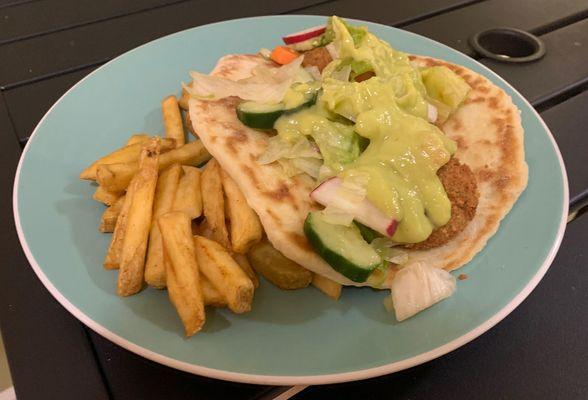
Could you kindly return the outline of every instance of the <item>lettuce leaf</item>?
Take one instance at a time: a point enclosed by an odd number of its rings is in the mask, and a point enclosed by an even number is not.
[[[349,24],[344,20],[340,19],[343,25],[346,27],[356,46],[358,46],[366,35],[367,31],[366,27],[357,26],[353,26]],[[333,29],[333,17],[329,17],[327,24],[327,27],[324,34],[322,36],[320,45],[323,46],[328,44],[332,42],[335,38],[335,33]]]
[[[271,68],[261,65],[254,68],[250,77],[237,81],[192,71],[191,76],[193,81],[191,85],[182,85],[191,96],[203,100],[217,100],[232,96],[236,96],[244,100],[255,101],[263,103],[278,103],[283,99],[286,92],[293,83],[311,80],[313,78],[301,66],[303,58],[302,56],[290,63],[279,68]]]

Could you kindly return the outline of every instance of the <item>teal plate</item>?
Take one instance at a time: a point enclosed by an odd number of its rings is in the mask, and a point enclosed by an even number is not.
[[[506,82],[479,63],[450,48],[420,36],[378,24],[363,22],[372,32],[403,51],[440,58],[467,67],[489,78],[513,97],[523,116],[526,157],[530,170],[529,185],[484,250],[457,273],[468,273],[469,279],[459,282],[456,295],[399,324],[381,303],[387,293],[366,289],[347,288],[338,302],[332,301],[313,288],[290,292],[278,290],[264,281],[256,293],[252,312],[237,316],[225,310],[209,310],[204,331],[191,338],[184,339],[182,326],[164,291],[148,289],[131,298],[120,298],[115,294],[117,272],[104,270],[101,265],[111,235],[99,234],[97,227],[103,207],[90,199],[95,187],[78,179],[79,172],[96,158],[122,145],[132,132],[145,131],[153,134],[162,133],[160,102],[163,97],[178,90],[180,82],[189,80],[188,70],[210,71],[221,56],[230,53],[254,53],[261,47],[274,47],[283,35],[325,22],[324,16],[270,16],[227,21],[183,31],[146,44],[111,61],[78,83],[52,107],[33,132],[20,161],[14,187],[14,211],[19,237],[31,266],[52,295],[78,319],[106,338],[138,354],[171,367],[214,378],[260,384],[320,384],[362,379],[401,370],[436,358],[476,338],[510,313],[536,286],[554,258],[564,232],[568,204],[567,179],[560,154],[551,133],[528,102]]]

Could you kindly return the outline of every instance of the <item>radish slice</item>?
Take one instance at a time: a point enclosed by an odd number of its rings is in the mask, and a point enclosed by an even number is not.
[[[297,43],[319,36],[324,33],[326,29],[326,25],[321,25],[323,26],[318,26],[310,28],[299,32],[293,33],[283,37],[282,39],[284,43],[289,45]]]
[[[388,237],[392,237],[396,230],[398,223],[396,219],[387,216],[369,200],[365,199],[353,211],[353,216],[356,221],[361,223]],[[340,178],[335,177],[327,180],[317,187],[310,193],[310,197],[318,203],[326,207],[333,202],[337,195],[338,190],[343,183]]]

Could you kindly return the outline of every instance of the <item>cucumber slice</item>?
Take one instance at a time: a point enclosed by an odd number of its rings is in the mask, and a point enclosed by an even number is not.
[[[355,223],[360,231],[361,235],[366,242],[371,243],[375,238],[379,238],[384,236],[374,230],[356,221]]]
[[[285,113],[292,113],[300,110],[303,108],[312,106],[316,101],[316,91],[310,92],[303,92],[295,88],[289,90],[282,102],[275,104],[266,104],[249,101],[242,103],[237,106],[237,116],[242,123],[252,128],[265,130],[272,129],[276,120]]]
[[[363,239],[357,226],[353,224],[349,227],[327,223],[320,212],[310,212],[307,216],[304,226],[304,231],[311,244],[317,253],[334,269],[354,282],[365,282],[373,271],[381,265],[383,261],[376,251]]]
[[[237,107],[237,118],[245,125],[257,129],[272,129],[275,121],[281,116],[284,110],[284,107],[282,103],[276,104],[263,104],[249,101],[239,104]]]

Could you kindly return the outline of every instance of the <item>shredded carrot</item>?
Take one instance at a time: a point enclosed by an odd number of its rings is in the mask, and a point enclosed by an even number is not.
[[[291,62],[296,59],[300,55],[296,51],[288,47],[284,46],[276,46],[272,52],[270,58],[277,63],[282,65],[287,64]]]

